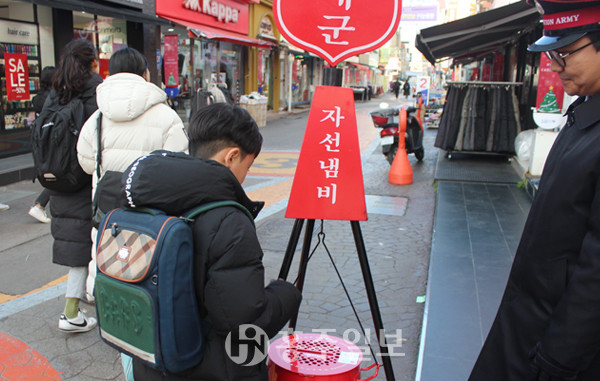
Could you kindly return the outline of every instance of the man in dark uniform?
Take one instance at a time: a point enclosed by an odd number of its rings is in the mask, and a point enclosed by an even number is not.
[[[469,379],[471,381],[523,381],[600,380],[600,24],[600,1],[565,0],[538,0],[536,5],[543,14],[544,36],[528,48],[533,52],[544,52],[551,60],[551,69],[557,73],[567,94],[580,96],[567,110],[568,121],[559,134],[547,159],[538,191],[533,202],[514,261],[503,298],[494,322]]]

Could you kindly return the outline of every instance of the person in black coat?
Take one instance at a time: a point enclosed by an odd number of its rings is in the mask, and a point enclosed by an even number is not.
[[[409,94],[410,96],[410,91],[411,87],[408,79],[407,79],[404,84],[403,87],[403,94],[405,97],[405,99],[408,99]]]
[[[195,273],[196,293],[200,310],[192,311],[211,324],[211,330],[207,333],[203,358],[197,366],[180,374],[164,374],[133,358],[134,379],[147,381],[162,380],[198,380],[209,381],[268,380],[265,358],[253,366],[240,365],[229,356],[226,349],[226,337],[239,331],[241,325],[252,325],[263,331],[270,338],[274,337],[298,310],[302,295],[295,286],[283,280],[272,281],[265,288],[265,277],[262,259],[263,255],[253,223],[243,211],[234,207],[221,207],[209,211],[197,217],[192,226],[196,256]],[[213,201],[232,200],[241,204],[255,217],[265,203],[250,201],[241,186],[251,165],[261,149],[262,137],[255,122],[247,111],[237,106],[224,103],[216,103],[200,109],[192,118],[189,125],[189,155],[164,151],[157,151],[137,161],[126,172],[124,188],[123,201],[127,207],[153,207],[164,211],[170,215],[178,215],[197,206]]]
[[[400,81],[397,78],[392,84],[392,89],[396,99],[398,99],[399,94],[401,85]]]
[[[547,158],[539,186],[532,204],[514,260],[505,291],[494,322],[470,376],[469,381],[595,381],[600,380],[600,27],[600,1],[563,1],[537,0],[544,13],[544,36],[528,48],[534,52],[545,52],[551,60],[551,70],[557,73],[567,94],[580,96],[567,110],[567,122],[560,132]]]
[[[67,283],[65,311],[59,318],[59,329],[69,332],[86,332],[94,328],[97,323],[95,318],[85,316],[79,309],[79,301],[85,297],[85,285],[92,248],[91,232],[91,175],[88,182],[79,191],[72,193],[50,191],[51,232],[53,239],[53,263],[70,266]],[[94,46],[87,40],[73,40],[65,46],[52,82],[52,89],[45,104],[48,108],[57,103],[65,104],[75,97],[80,97],[84,105],[85,119],[89,118],[97,108],[95,93],[96,87],[102,80],[98,73],[98,62]]]
[[[42,110],[45,102],[51,90],[52,82],[52,78],[56,70],[55,66],[47,66],[43,68],[40,77],[40,88],[37,94],[32,99],[32,103],[36,118],[38,117]],[[49,223],[50,219],[47,215],[45,209],[49,201],[49,190],[43,189],[36,199],[33,206],[29,210],[28,214],[42,223]]]

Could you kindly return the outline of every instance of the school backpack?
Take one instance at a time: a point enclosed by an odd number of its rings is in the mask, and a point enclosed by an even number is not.
[[[199,206],[179,217],[169,216],[156,209],[139,208],[133,209],[115,209],[108,213],[101,222],[97,238],[97,273],[94,290],[98,323],[101,337],[104,341],[119,351],[134,357],[163,372],[175,373],[190,369],[202,360],[205,335],[211,325],[200,317],[199,307],[195,292],[194,275],[194,248],[191,224],[196,216],[209,210],[225,206],[234,206],[245,212],[253,222],[252,217],[248,210],[235,201],[218,201]]]
[[[85,121],[85,113],[83,101],[80,97],[75,97],[66,104],[60,105],[56,97],[56,93],[52,91],[51,96],[40,114],[36,119],[31,132],[31,141],[32,151],[37,178],[43,187],[60,192],[76,192],[91,183],[91,176],[84,172],[78,163],[76,148],[79,133]]]

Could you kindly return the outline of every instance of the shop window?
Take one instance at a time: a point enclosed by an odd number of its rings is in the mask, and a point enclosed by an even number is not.
[[[0,116],[0,157],[29,152],[29,134],[30,128],[35,118],[31,100],[39,91],[40,59],[38,29],[36,24],[4,20],[2,22],[5,27],[0,30]],[[11,79],[7,79],[7,72]]]
[[[219,65],[220,69],[219,83],[224,84],[234,97],[237,102],[243,93],[243,89],[241,83],[241,72],[242,48],[241,46],[226,42],[220,42],[220,50],[221,52]]]
[[[115,51],[127,46],[127,33],[126,20],[112,18],[108,17],[98,16],[83,12],[77,12],[73,11],[74,39],[85,39],[91,42],[95,46],[98,53],[100,68],[100,74],[104,79],[108,74],[108,63],[110,58]]]

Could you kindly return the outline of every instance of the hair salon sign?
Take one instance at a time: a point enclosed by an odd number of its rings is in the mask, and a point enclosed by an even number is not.
[[[7,98],[9,101],[26,100],[30,100],[29,78],[27,56],[26,54],[8,53],[4,53]]]
[[[318,6],[307,6],[306,0],[274,0],[273,5],[276,23],[280,31],[288,41],[320,56],[333,66],[347,58],[377,49],[393,37],[398,27],[401,16],[401,0],[382,0],[375,2],[371,0],[325,0],[319,1]]]

